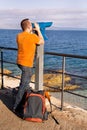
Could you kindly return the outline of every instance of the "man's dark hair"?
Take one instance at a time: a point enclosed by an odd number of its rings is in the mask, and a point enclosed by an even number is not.
[[[29,24],[29,19],[27,17],[25,20],[24,18],[21,22],[21,27],[23,31],[26,29]]]

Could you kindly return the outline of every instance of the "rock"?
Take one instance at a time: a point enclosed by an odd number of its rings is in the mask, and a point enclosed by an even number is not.
[[[3,73],[6,74],[11,74],[13,73],[9,70],[5,69],[3,69]],[[1,73],[1,67],[0,69],[0,75]]]
[[[43,81],[44,79],[44,86],[43,86],[45,90],[52,91],[60,91],[60,90],[62,86],[62,74],[52,74],[46,73],[45,75],[44,73],[43,79],[44,77]],[[80,87],[76,85],[72,85],[71,83],[71,79],[72,80],[70,76],[65,75],[64,80],[65,78],[65,85],[64,90],[73,90],[77,88],[78,88]],[[34,83],[35,81],[35,75],[33,75],[31,79]],[[60,71],[61,73],[61,70]]]

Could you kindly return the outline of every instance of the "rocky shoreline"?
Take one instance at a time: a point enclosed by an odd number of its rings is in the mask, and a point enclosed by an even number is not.
[[[44,84],[43,89],[48,90],[46,91],[59,92],[61,90],[62,84],[62,74],[58,73],[56,74],[52,73],[54,74],[46,73],[43,75],[43,80]],[[79,86],[74,84],[74,82],[72,85],[72,78],[69,76],[67,75],[64,77],[65,81],[64,90],[75,90],[76,89],[81,87]],[[9,70],[5,69],[3,71],[4,74],[9,74],[9,75],[13,73]],[[35,82],[35,75],[33,75],[31,79],[31,82]],[[16,77],[20,79],[20,76],[14,76]],[[4,76],[4,77],[9,78],[8,76]],[[57,71],[60,72],[61,72],[61,70]],[[1,69],[0,72],[1,74]]]

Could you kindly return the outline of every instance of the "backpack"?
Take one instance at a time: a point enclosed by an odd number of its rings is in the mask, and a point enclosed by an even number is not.
[[[29,91],[25,92],[25,93],[21,101],[16,110],[16,111],[18,115],[19,116],[23,118],[24,120],[36,122],[41,122],[48,119],[48,114],[45,103],[45,95],[46,97],[48,96],[46,92],[46,96],[44,91],[34,91],[30,90],[32,91],[27,92]]]

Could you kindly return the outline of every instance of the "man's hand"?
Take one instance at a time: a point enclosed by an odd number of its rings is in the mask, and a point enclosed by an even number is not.
[[[40,31],[40,28],[38,23],[34,23],[35,29],[36,31]]]

